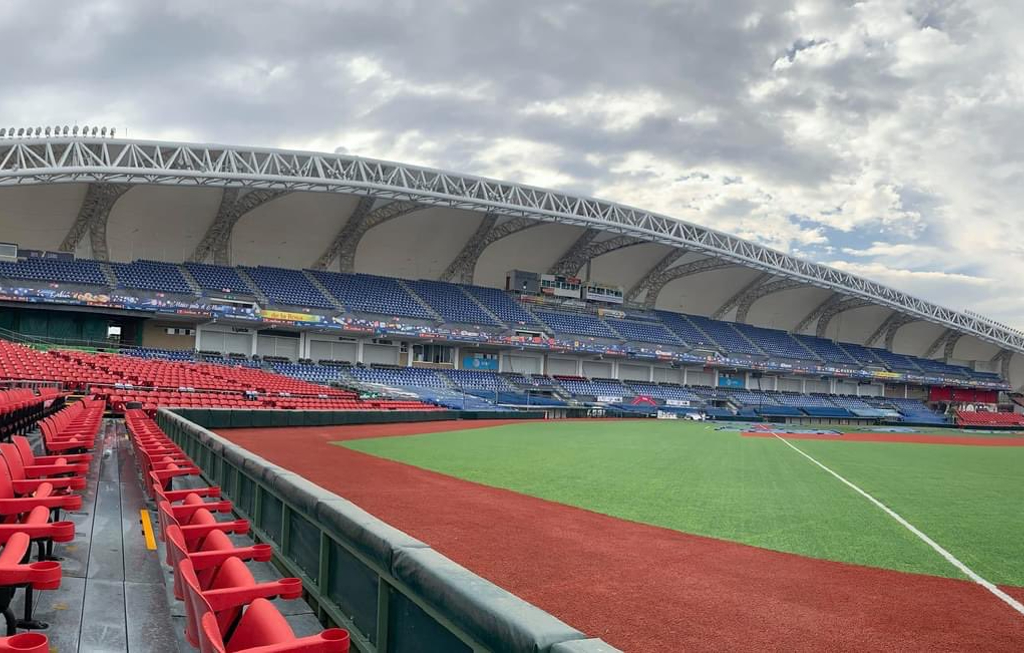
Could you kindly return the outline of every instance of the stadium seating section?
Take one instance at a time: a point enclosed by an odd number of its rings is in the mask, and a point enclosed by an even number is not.
[[[245,536],[249,529],[248,521],[238,519],[217,519],[215,514],[230,511],[231,503],[220,500],[220,488],[203,485],[198,478],[199,468],[157,425],[144,411],[133,409],[125,412],[125,419],[144,485],[151,499],[157,503],[160,527],[158,534],[165,546],[165,561],[172,569],[173,596],[184,605],[186,642],[202,651],[314,651],[343,653],[349,650],[349,633],[340,629],[328,629],[312,636],[298,637],[271,599],[299,599],[302,594],[302,581],[295,577],[258,582],[247,563],[270,561],[272,548],[267,544],[241,545],[231,537]],[[174,489],[175,480],[187,477],[197,479],[184,489]]]
[[[493,326],[499,326],[477,302],[458,285],[449,283],[434,281],[421,280],[406,282],[407,286],[421,298],[439,315],[447,322],[476,325]]]
[[[193,277],[201,290],[225,293],[234,293],[246,295],[252,294],[252,290],[234,268],[223,266],[191,262],[187,262],[182,265]]]
[[[182,274],[178,266],[166,263],[151,261],[140,260],[129,263],[111,263],[110,265],[120,285],[126,288],[185,294],[189,294],[194,291]]]
[[[350,311],[432,320],[437,318],[420,304],[398,280],[390,278],[364,274],[344,274],[320,271],[311,271],[312,275],[343,305]]]
[[[598,316],[577,306],[570,310],[563,305],[547,303],[533,305],[522,302],[514,295],[499,289],[426,280],[408,281],[372,275],[264,267],[231,267],[189,262],[180,265],[142,260],[126,263],[104,263],[88,260],[25,259],[14,263],[0,263],[0,278],[107,286],[189,295],[199,293],[233,293],[264,298],[272,305],[367,314],[509,330],[529,328],[565,339],[596,338],[631,346],[710,349],[731,356],[758,360],[803,361],[848,367],[881,369],[912,374],[937,374],[966,380],[999,381],[999,375],[852,343],[837,343],[824,338],[664,311],[630,311],[623,317]]]
[[[263,266],[240,268],[245,271],[265,296],[272,302],[292,306],[331,309],[335,306],[311,283],[301,271]]]
[[[552,330],[556,333],[608,339],[612,340],[620,338],[604,321],[596,317],[584,314],[572,314],[549,311],[535,310],[534,314]]]
[[[109,285],[98,262],[90,260],[60,260],[36,258],[31,258],[12,262],[0,262],[0,277],[60,283],[95,285]]]
[[[963,410],[955,412],[959,424],[971,426],[1006,427],[1024,427],[1024,414],[1018,413],[1002,412],[968,411]]]

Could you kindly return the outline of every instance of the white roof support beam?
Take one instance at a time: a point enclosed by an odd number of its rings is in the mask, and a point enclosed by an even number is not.
[[[986,342],[1024,354],[1024,333],[977,315],[951,310],[879,283],[824,265],[810,262],[740,238],[671,217],[607,201],[491,179],[347,155],[218,145],[78,137],[18,138],[0,142],[0,186],[85,182],[255,188],[279,191],[329,192],[362,195],[574,225],[644,238],[649,241],[675,246],[861,299],[966,333]]]

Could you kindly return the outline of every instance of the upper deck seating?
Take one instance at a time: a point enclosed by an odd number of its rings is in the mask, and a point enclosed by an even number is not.
[[[675,336],[663,324],[610,318],[605,318],[605,322],[626,340],[642,343],[652,343],[678,346],[683,343]]]
[[[344,274],[326,271],[311,271],[312,275],[341,303],[350,311],[393,316],[402,316],[434,321],[435,316],[422,306],[402,285],[397,279],[365,274]]]
[[[732,327],[740,332],[767,354],[771,357],[801,360],[815,360],[815,355],[785,331],[757,327],[745,324],[735,323]]]
[[[184,262],[183,266],[194,278],[201,290],[228,293],[251,295],[252,290],[241,277],[235,269],[231,267],[192,262]]]
[[[110,263],[111,267],[120,285],[126,288],[185,294],[194,294],[192,288],[185,279],[177,265],[162,262],[143,260],[139,260],[129,263]]]
[[[447,322],[488,326],[500,326],[487,313],[456,284],[437,281],[419,280],[406,282],[407,286]]]
[[[467,285],[463,285],[462,288],[502,321],[512,327],[519,326],[539,326],[538,321],[525,309],[506,292],[495,288]]]
[[[65,283],[106,286],[108,282],[98,262],[86,259],[64,260],[37,258],[31,258],[10,262],[0,262],[0,278],[22,279],[58,283]]]
[[[241,268],[248,274],[267,298],[274,303],[292,306],[333,309],[334,305],[309,281],[301,271],[273,267],[260,266]]]
[[[763,355],[762,351],[755,345],[748,341],[740,332],[735,329],[731,323],[715,320],[701,316],[688,315],[687,317],[692,323],[709,336],[726,352],[755,355]]]
[[[606,323],[594,316],[582,314],[573,314],[549,311],[535,310],[534,314],[552,330],[556,333],[611,339],[619,339],[618,335],[610,329]]]

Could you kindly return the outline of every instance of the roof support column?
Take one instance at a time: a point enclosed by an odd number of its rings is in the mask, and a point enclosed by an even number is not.
[[[89,233],[93,258],[104,261],[109,261],[109,255],[106,234],[106,227],[110,212],[117,201],[131,186],[126,184],[90,183],[75,220],[59,247],[59,251],[74,252],[87,232]]]
[[[256,189],[244,193],[239,188],[224,188],[217,214],[202,239],[188,259],[193,262],[202,262],[212,255],[214,263],[218,265],[230,265],[230,239],[235,225],[247,213],[264,204],[287,194],[287,191]]]
[[[497,224],[498,215],[487,214],[474,234],[440,276],[440,280],[464,283],[472,283],[476,265],[479,258],[489,245],[518,232],[544,224],[532,219],[521,217],[513,218]]]

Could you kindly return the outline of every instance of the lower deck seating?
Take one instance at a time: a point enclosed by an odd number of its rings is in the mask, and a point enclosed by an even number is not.
[[[174,597],[183,603],[185,618],[185,636],[188,643],[206,653],[225,651],[260,653],[295,651],[342,653],[349,651],[349,635],[344,629],[331,628],[307,637],[297,637],[286,619],[270,599],[299,599],[302,594],[302,581],[296,577],[258,582],[247,563],[268,560],[271,547],[264,545],[238,546],[226,535],[247,533],[248,521],[234,519],[218,520],[216,514],[230,510],[230,504],[219,499],[219,487],[194,487],[182,490],[171,489],[172,481],[195,468],[188,456],[142,411],[132,409],[125,414],[134,449],[151,465],[140,470],[152,497],[158,501],[160,536],[165,546],[166,558],[172,569]]]
[[[963,425],[972,426],[1013,427],[1024,427],[1024,414],[1007,412],[968,411],[964,410],[956,411],[956,418],[958,423]]]
[[[63,574],[61,559],[55,552],[56,545],[76,540],[76,524],[64,518],[62,514],[81,510],[91,454],[100,430],[103,408],[102,402],[85,400],[65,407],[40,422],[46,450],[63,452],[58,455],[36,455],[29,440],[21,435],[13,435],[7,443],[0,444],[0,593],[0,607],[5,619],[5,637],[0,637],[0,651],[45,653],[51,650],[48,638],[39,632],[17,633],[18,629],[39,630],[49,626],[36,618],[37,592],[59,590]],[[21,404],[38,400],[39,394],[20,389],[0,393],[0,399]],[[12,605],[19,591],[23,609],[21,618],[16,617]],[[19,429],[27,429],[31,424],[21,423]],[[68,455],[64,451],[80,452]]]

